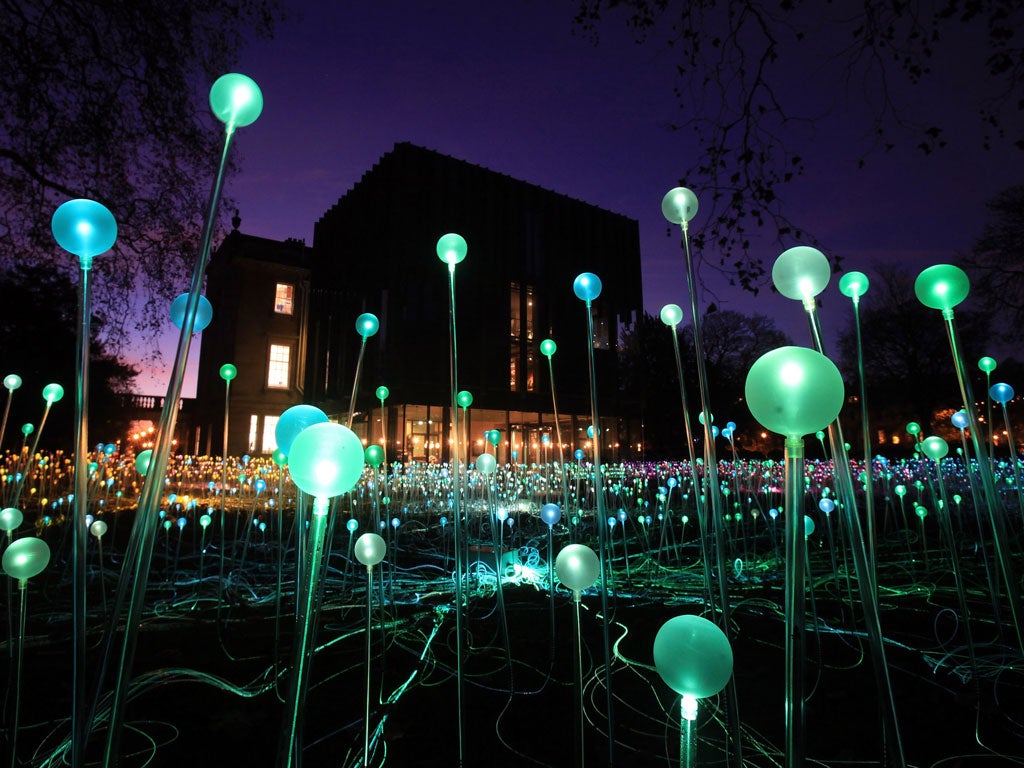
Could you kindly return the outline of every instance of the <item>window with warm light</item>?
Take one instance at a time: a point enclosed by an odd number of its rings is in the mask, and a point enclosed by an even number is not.
[[[251,414],[250,421],[247,445],[248,446],[247,450],[251,451],[255,451],[256,447],[259,418],[257,414]]]
[[[279,420],[279,416],[275,415],[267,415],[263,417],[263,427],[261,453],[272,453],[277,449],[276,436],[276,426]]]
[[[286,345],[271,344],[268,365],[267,387],[272,388],[288,388],[289,384],[290,352],[290,347]]]
[[[278,283],[277,282],[275,292],[274,312],[280,314],[291,315],[293,312],[294,286],[290,284]]]

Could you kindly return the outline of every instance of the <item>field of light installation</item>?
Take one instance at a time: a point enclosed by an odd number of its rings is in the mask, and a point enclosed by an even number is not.
[[[175,407],[165,409],[152,451],[124,456],[114,445],[89,445],[86,344],[80,344],[75,453],[50,455],[36,451],[48,411],[16,452],[5,454],[0,498],[9,672],[4,705],[4,760],[13,765],[466,765],[992,766],[1024,762],[1020,580],[1022,500],[1018,462],[992,459],[972,410],[954,413],[961,451],[909,424],[919,448],[915,460],[852,462],[837,419],[846,397],[837,368],[822,352],[814,299],[831,277],[827,259],[812,247],[783,252],[772,271],[778,292],[803,304],[817,349],[784,346],[760,357],[746,379],[746,402],[757,421],[787,441],[784,461],[741,460],[732,449],[733,427],[714,428],[700,354],[697,393],[682,392],[685,440],[703,453],[678,463],[614,463],[570,445],[550,464],[498,465],[492,452],[450,465],[396,463],[312,406],[298,405],[280,415],[274,458],[171,456]],[[98,203],[74,199],[52,217],[55,239],[81,262],[81,338],[88,338],[88,265],[115,242],[114,217]],[[970,288],[958,267],[939,265],[921,272],[914,290],[945,330],[964,403],[973,403],[953,313]],[[211,212],[189,291],[172,312],[182,332],[166,403],[178,403],[189,340],[204,323],[200,291],[212,234]],[[258,118],[262,98],[249,78],[231,74],[214,84],[210,105],[226,126],[224,158],[234,131]],[[471,407],[472,396],[459,390],[453,285],[467,243],[448,233],[436,245],[450,278],[451,413]],[[687,228],[698,206],[693,192],[678,187],[663,198],[665,218],[681,226],[696,346],[702,346]],[[572,287],[587,316],[602,290],[599,276],[583,272]],[[867,279],[849,272],[839,284],[856,308]],[[819,439],[828,459],[806,461],[803,440]],[[1005,410],[1014,390],[997,382],[987,394]],[[670,304],[661,318],[674,332],[684,313]],[[356,323],[365,343],[377,326],[365,315]],[[64,393],[53,384],[43,394],[47,411]],[[13,373],[4,380],[9,403],[21,383]],[[591,358],[592,423],[599,424]],[[716,456],[716,433],[728,456]]]

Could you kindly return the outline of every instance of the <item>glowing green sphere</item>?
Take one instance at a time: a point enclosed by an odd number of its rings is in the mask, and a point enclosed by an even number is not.
[[[237,370],[236,366],[230,363],[224,363],[219,370],[219,374],[222,379],[227,382],[234,380],[237,376]]]
[[[377,444],[371,444],[366,447],[364,453],[365,463],[376,469],[383,462],[384,454],[383,448]]]
[[[296,486],[315,497],[326,498],[337,496],[352,489],[360,478],[364,465],[364,450],[361,442],[354,432],[342,425],[330,422],[320,422],[307,427],[295,437],[288,452],[290,474]]]
[[[26,423],[22,425],[21,430],[22,434],[26,437],[32,434],[34,430],[34,425],[30,423]]]
[[[103,254],[113,246],[117,236],[117,225],[113,215],[106,207],[99,203],[88,199],[73,199],[62,204],[55,212],[51,221],[51,229],[58,244],[65,250],[78,256],[83,267],[88,268],[93,257]]]
[[[50,550],[46,542],[41,539],[33,537],[24,537],[13,542],[8,546],[3,555],[2,562],[3,571],[11,577],[21,581],[29,579],[41,573],[49,563],[50,557]]]
[[[489,430],[485,432],[485,438],[491,445],[496,446],[498,445],[501,439],[501,433],[497,430]]]
[[[3,386],[11,393],[22,386],[22,378],[16,374],[9,374],[3,378]]]
[[[0,531],[9,532],[16,530],[23,523],[23,514],[19,509],[12,507],[8,507],[0,510]]]
[[[927,457],[934,461],[938,461],[945,457],[948,453],[949,447],[947,443],[943,438],[934,435],[925,438],[921,444],[921,449]]]
[[[869,281],[867,277],[864,273],[856,271],[845,273],[840,279],[838,285],[840,292],[844,295],[852,299],[857,300],[868,291]]]
[[[50,383],[43,388],[42,393],[43,398],[48,404],[52,404],[61,400],[64,395],[64,389],[60,384],[54,383]]]
[[[243,74],[231,73],[219,77],[211,87],[210,96],[211,109],[215,116],[231,130],[237,127],[244,127],[250,125],[260,116],[263,106],[263,95],[255,81]]]
[[[696,615],[681,615],[668,620],[659,630],[655,638],[653,648],[654,664],[660,676],[671,689],[682,695],[700,699],[716,695],[726,686],[732,674],[733,666],[733,655],[727,636],[712,622]]]
[[[468,251],[468,247],[465,240],[462,236],[455,233],[449,233],[442,236],[437,242],[436,251],[440,260],[452,267],[461,262],[465,259]]]
[[[377,333],[379,329],[379,321],[375,314],[369,313],[363,313],[357,317],[355,325],[357,333],[365,339]]]
[[[148,449],[140,452],[136,457],[135,462],[135,466],[137,470],[142,476],[146,476],[148,472],[153,453],[152,449]]]
[[[796,246],[785,251],[777,257],[772,269],[772,281],[779,293],[790,299],[805,301],[817,296],[828,284],[831,274],[831,266],[823,253],[815,248],[807,246]]]
[[[698,201],[694,192],[684,187],[677,187],[670,190],[663,198],[661,208],[665,219],[674,224],[681,224],[691,221],[698,209]]]
[[[382,561],[386,552],[386,544],[383,538],[377,534],[368,532],[361,535],[356,541],[354,545],[354,552],[356,557],[360,563],[368,567],[373,567]]]
[[[993,358],[988,356],[984,356],[978,360],[978,366],[980,370],[986,373],[990,373],[996,369],[997,365],[997,361]]]
[[[805,538],[809,538],[813,534],[815,530],[815,524],[813,519],[809,516],[805,515],[804,518],[804,532]]]
[[[457,393],[457,404],[463,408],[468,408],[472,405],[473,399],[472,393],[466,390],[463,390]]]
[[[834,363],[816,351],[803,347],[787,346],[768,352],[755,362],[748,373],[745,385],[745,395],[750,412],[758,422],[771,431],[789,437],[800,437],[826,427],[839,415],[844,399],[844,388],[842,378]]]
[[[376,390],[375,394],[378,399],[382,401],[386,400],[390,394],[388,387],[381,385]]]
[[[555,341],[551,339],[544,339],[540,345],[540,352],[550,359],[557,351],[557,345]]]
[[[906,425],[906,432],[912,435],[917,436],[921,431],[921,427],[919,423],[912,421]]]
[[[193,333],[202,332],[211,323],[213,312],[211,302],[204,296],[200,294],[193,324]],[[190,294],[184,293],[174,299],[170,307],[170,316],[173,323],[179,330],[184,326],[185,314]]]
[[[108,527],[106,522],[102,520],[95,520],[89,528],[89,533],[99,540],[107,533]]]
[[[578,299],[589,302],[599,297],[602,290],[602,283],[600,279],[595,273],[585,272],[577,276],[573,284],[573,290]]]
[[[660,312],[660,319],[666,326],[673,327],[677,326],[681,321],[683,317],[683,312],[679,305],[670,303],[665,305]]]
[[[278,448],[273,451],[272,456],[272,460],[276,466],[282,467],[287,464],[287,454],[279,448]]]
[[[300,433],[309,426],[329,421],[327,416],[321,409],[305,404],[300,404],[286,409],[281,415],[275,427],[275,437],[278,448],[283,451],[286,455],[290,456],[293,442]]]
[[[484,475],[490,475],[496,470],[496,460],[494,456],[488,453],[484,453],[476,456],[475,464],[477,471]]]
[[[203,514],[200,518],[199,522],[201,527],[205,530],[211,523],[213,518],[208,514]]]
[[[580,544],[570,544],[562,549],[556,558],[555,568],[559,581],[572,591],[577,593],[589,588],[596,582],[600,571],[600,564],[596,553],[586,545]]]
[[[945,264],[939,264],[925,269],[916,278],[914,287],[917,298],[924,306],[934,309],[949,311],[958,305],[967,297],[970,287],[969,279],[963,270],[953,265]]]

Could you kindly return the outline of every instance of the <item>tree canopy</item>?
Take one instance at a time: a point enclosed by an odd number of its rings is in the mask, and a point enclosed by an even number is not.
[[[270,35],[281,15],[276,0],[141,0],[107,3],[72,0],[0,0],[0,163],[0,268],[7,270],[21,260],[71,274],[78,264],[57,247],[50,232],[51,213],[66,199],[85,196],[105,204],[116,217],[120,232],[113,252],[95,261],[95,301],[99,307],[125,306],[132,291],[137,288],[167,299],[187,288],[187,269],[193,261],[224,133],[209,112],[207,92],[214,79],[230,69],[247,37]],[[167,303],[156,302],[144,316],[108,312],[107,337],[116,344],[137,327],[154,328]]]
[[[1017,185],[1004,190],[988,202],[989,218],[971,253],[967,256],[966,265],[971,275],[979,278],[972,290],[983,295],[987,303],[999,312],[997,332],[1009,341],[1024,340],[1024,185]]]
[[[807,145],[822,118],[840,111],[863,124],[863,134],[869,137],[860,150],[860,164],[903,141],[927,155],[945,147],[949,139],[948,122],[968,110],[979,117],[985,149],[1006,142],[1024,151],[1024,136],[1015,135],[1024,105],[1024,52],[1019,33],[1024,27],[1024,5],[1014,0],[873,0],[825,3],[799,0],[578,0],[577,24],[596,39],[602,25],[614,17],[632,29],[637,39],[666,46],[677,73],[676,93],[683,118],[672,127],[692,133],[701,151],[684,171],[679,183],[709,193],[707,226],[694,237],[698,247],[711,246],[721,254],[719,266],[735,283],[755,292],[766,275],[766,264],[752,251],[752,235],[759,230],[778,239],[814,240],[783,204],[784,187],[805,171]],[[979,79],[973,91],[974,103],[957,103],[953,109],[945,98],[928,114],[912,91],[928,82],[938,61],[979,68]],[[827,82],[830,87],[812,91],[811,81]],[[1007,126],[1013,116],[1019,118],[1008,136]]]

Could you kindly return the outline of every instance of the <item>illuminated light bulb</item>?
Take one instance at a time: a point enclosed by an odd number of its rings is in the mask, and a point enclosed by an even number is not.
[[[455,265],[461,263],[466,257],[468,251],[468,247],[465,240],[462,236],[455,233],[448,233],[440,238],[437,243],[436,250],[439,259],[449,265],[449,269],[454,269]]]
[[[677,187],[670,190],[663,198],[661,208],[664,216],[670,223],[681,225],[690,221],[698,211],[698,201],[694,192],[684,187]]]
[[[363,313],[358,316],[355,323],[355,327],[359,335],[365,339],[376,334],[379,329],[379,321],[375,314],[369,313]]]
[[[544,339],[540,345],[540,352],[550,359],[557,351],[557,345],[555,341],[551,339]]]
[[[9,374],[3,378],[3,385],[9,392],[13,392],[22,386],[22,378],[16,374]]]
[[[596,274],[585,272],[577,276],[573,284],[573,290],[578,299],[589,302],[599,297],[602,290],[602,283],[600,279]]]
[[[237,127],[244,127],[250,125],[260,116],[263,106],[263,95],[255,81],[243,74],[230,73],[222,76],[214,82],[209,95],[211,109],[216,117],[224,123],[229,131]]]
[[[683,317],[683,311],[679,305],[670,303],[663,306],[660,312],[660,319],[666,326],[673,327],[677,326],[681,321]]]
[[[927,268],[920,273],[915,281],[914,290],[919,301],[926,307],[949,312],[967,297],[970,287],[969,279],[963,270],[953,265],[945,264],[939,264]]]

